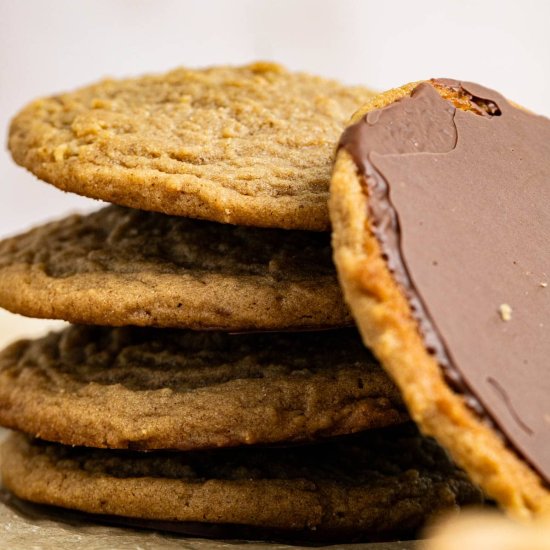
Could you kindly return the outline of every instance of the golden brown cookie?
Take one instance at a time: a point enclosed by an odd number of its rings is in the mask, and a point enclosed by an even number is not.
[[[479,512],[475,513],[462,514],[458,517],[449,518],[428,531],[427,540],[421,545],[420,550],[462,550],[466,548],[484,550],[550,550],[550,524],[546,522],[529,525],[520,524],[496,514],[483,513]]]
[[[336,82],[302,73],[292,73],[273,63],[256,63],[241,67],[216,67],[204,69],[177,69],[167,74],[123,80],[108,80],[71,92],[34,101],[16,116],[10,128],[9,147],[16,161],[42,179],[64,190],[135,208],[235,224],[296,229],[326,230],[329,226],[327,207],[328,189],[335,144],[349,116],[373,94],[365,88],[346,87]]]
[[[415,83],[381,94],[360,110],[342,137],[332,179],[330,204],[336,265],[344,292],[364,339],[399,386],[411,414],[424,433],[434,436],[484,490],[515,517],[528,518],[550,514],[550,425],[548,413],[550,340],[546,332],[550,322],[550,298],[547,244],[550,227],[550,121],[513,106],[498,93],[478,85],[449,80]]]
[[[343,299],[332,261],[329,235],[322,233],[239,227],[111,206],[86,216],[73,216],[38,227],[26,233],[0,242],[0,306],[17,313],[33,317],[62,319],[77,323],[108,325],[164,326],[196,329],[251,330],[273,330],[341,327],[353,323]]]
[[[8,347],[0,355],[0,424],[45,439],[71,445],[139,449],[178,449],[183,450],[243,445],[306,441],[401,423],[407,419],[398,390],[362,344],[356,330],[297,333],[230,334],[211,332],[74,326],[37,340],[23,340]]]
[[[481,493],[435,443],[409,431],[379,430],[357,439],[342,439],[319,445],[285,448],[251,448],[181,453],[142,453],[70,447],[30,440],[20,434],[13,434],[2,448],[1,471],[4,485],[21,499],[94,513],[176,522],[194,522],[256,526],[318,536],[350,538],[358,536],[395,537],[421,527],[428,518],[461,505],[481,502]]]

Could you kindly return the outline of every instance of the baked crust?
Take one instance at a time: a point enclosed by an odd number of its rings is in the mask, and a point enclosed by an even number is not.
[[[550,493],[540,476],[511,449],[507,447],[499,435],[480,420],[464,402],[464,397],[449,387],[436,360],[427,351],[404,292],[394,279],[383,258],[379,243],[370,228],[368,216],[368,201],[354,162],[346,150],[339,149],[332,176],[329,207],[333,229],[333,251],[340,282],[366,345],[370,347],[399,387],[412,417],[424,433],[435,438],[485,491],[515,517],[527,519],[550,514]],[[380,109],[411,93],[419,83],[412,83],[384,93],[371,100],[353,116],[354,123],[371,110]],[[435,86],[443,98],[451,100],[458,109],[468,105],[458,93],[443,86]]]
[[[72,508],[85,512],[170,521],[190,521],[258,526],[347,536],[360,535],[395,536],[396,532],[409,533],[424,524],[428,518],[463,505],[480,503],[481,493],[433,441],[421,437],[414,431],[381,430],[367,433],[365,438],[339,440],[321,445],[284,448],[243,448],[190,453],[134,453],[69,447],[30,441],[22,434],[13,434],[3,446],[1,468],[4,485],[19,497],[34,502]]]
[[[364,346],[355,330],[296,333],[261,333],[230,335],[226,333],[156,329],[71,326],[66,329],[35,340],[21,340],[0,352],[0,424],[48,440],[66,444],[113,448],[186,450],[244,445],[304,442],[402,423],[408,419],[398,390]]]
[[[336,82],[303,73],[292,73],[274,63],[255,63],[244,67],[180,68],[163,75],[121,80],[108,80],[67,93],[33,101],[12,120],[9,136],[9,147],[16,162],[25,167],[41,179],[63,190],[135,208],[241,225],[327,231],[329,224],[327,207],[328,189],[335,144],[348,118],[373,93],[362,87],[346,87]]]
[[[525,525],[511,520],[495,513],[477,511],[464,513],[456,517],[450,517],[430,528],[426,535],[426,540],[421,550],[461,550],[465,548],[470,548],[488,550],[550,550],[550,524],[547,520]]]
[[[129,325],[241,331],[248,330],[314,329],[342,327],[353,323],[342,295],[332,261],[329,234],[321,233],[240,227],[111,206],[85,216],[74,215],[33,229],[25,233],[0,242],[0,306],[14,312],[32,317],[61,319],[76,323],[116,326]]]

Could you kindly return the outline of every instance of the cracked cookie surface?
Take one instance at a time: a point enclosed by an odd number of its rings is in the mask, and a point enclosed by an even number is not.
[[[132,453],[69,447],[28,440],[24,435],[14,434],[3,447],[1,470],[5,486],[22,499],[94,513],[183,522],[187,521],[249,525],[300,531],[336,532],[345,535],[363,534],[389,536],[417,529],[430,517],[441,512],[481,501],[480,492],[433,441],[420,436],[408,426],[400,430],[376,430],[357,438],[347,438],[317,445],[286,448],[247,448],[188,453]]]
[[[257,63],[242,67],[216,67],[205,69],[177,69],[167,74],[123,80],[108,80],[71,92],[33,101],[15,117],[10,128],[9,147],[15,160],[40,178],[64,190],[131,207],[242,225],[319,230],[328,230],[328,186],[336,141],[350,115],[373,94],[365,88],[346,87],[336,82],[301,73],[292,73],[277,64]]]
[[[407,419],[398,390],[373,358],[363,347],[356,330],[295,333],[262,333],[233,335],[212,332],[73,326],[37,340],[24,340],[7,347],[0,355],[0,424],[46,439],[72,445],[99,447],[145,449],[173,448],[182,450],[266,443],[307,441],[400,423]]]
[[[240,227],[111,206],[85,216],[73,216],[35,228],[26,233],[0,242],[0,306],[17,313],[33,317],[62,319],[84,324],[157,326],[200,329],[249,330],[268,330],[342,327],[352,323],[340,290],[331,257],[330,237],[324,233]]]

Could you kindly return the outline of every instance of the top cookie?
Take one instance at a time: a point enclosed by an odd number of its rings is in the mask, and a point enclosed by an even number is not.
[[[140,209],[241,225],[318,230],[327,230],[329,226],[327,206],[329,181],[336,142],[351,114],[372,95],[367,89],[346,87],[336,82],[302,73],[290,73],[277,64],[256,63],[242,67],[218,67],[196,70],[181,68],[163,75],[123,80],[108,80],[68,93],[34,101],[16,116],[10,128],[9,147],[16,161],[42,179],[64,190]]]
[[[343,288],[364,338],[400,387],[410,412],[426,434],[433,435],[489,494],[514,515],[525,518],[550,514],[550,463],[548,399],[550,373],[548,369],[550,310],[547,245],[550,225],[550,121],[512,105],[500,94],[477,84],[441,79],[412,84],[384,93],[361,110],[342,138],[332,181],[330,210],[334,229],[335,259]]]

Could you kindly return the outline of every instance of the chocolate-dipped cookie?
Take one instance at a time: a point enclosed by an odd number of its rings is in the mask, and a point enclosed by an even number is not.
[[[550,370],[547,365],[550,355],[550,256],[548,249],[550,228],[550,121],[511,104],[501,94],[476,84],[444,79],[410,84],[377,96],[355,115],[351,126],[343,133],[332,178],[330,206],[335,259],[341,283],[365,341],[399,385],[411,414],[425,433],[433,435],[485,491],[515,516],[526,518],[550,514]]]

